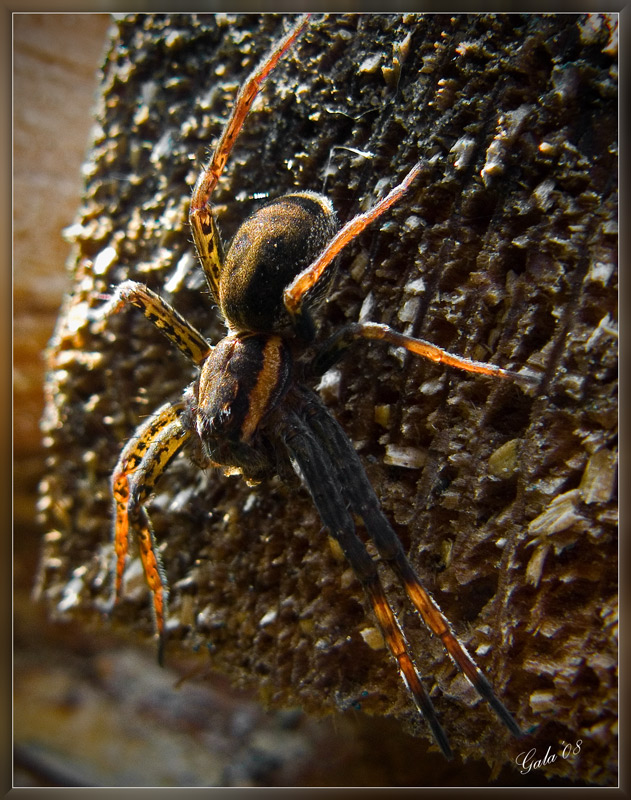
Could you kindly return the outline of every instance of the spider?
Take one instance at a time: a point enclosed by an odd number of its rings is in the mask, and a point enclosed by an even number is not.
[[[368,322],[347,324],[320,346],[314,346],[316,334],[312,313],[325,296],[332,280],[336,255],[405,194],[422,169],[419,162],[384,198],[339,229],[330,200],[312,191],[295,192],[266,203],[242,224],[225,253],[210,199],[260,87],[309,22],[305,16],[270,51],[243,84],[207,167],[199,175],[190,202],[189,220],[198,256],[211,293],[228,327],[227,336],[214,346],[159,295],[140,283],[125,280],[96,314],[100,320],[133,304],[200,370],[178,401],[167,403],[140,425],[124,447],[113,474],[115,574],[113,603],[119,597],[131,531],[136,537],[153,605],[159,662],[163,662],[168,586],[145,504],[174,456],[188,443],[200,467],[218,467],[254,483],[276,472],[281,478],[298,475],[311,496],[325,527],[338,543],[364,590],[384,639],[415,704],[446,757],[452,757],[451,747],[414,663],[406,637],[388,601],[374,561],[357,533],[353,515],[360,517],[383,562],[395,572],[413,606],[456,664],[513,735],[521,736],[521,730],[454,633],[444,615],[422,585],[383,511],[351,442],[306,379],[321,376],[356,339],[380,340],[425,358],[474,373],[513,379],[523,378],[505,369],[453,355],[430,343],[401,334],[384,325]],[[306,362],[306,348],[312,347],[312,359]]]

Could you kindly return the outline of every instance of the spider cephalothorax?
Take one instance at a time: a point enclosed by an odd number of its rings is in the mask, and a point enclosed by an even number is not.
[[[425,716],[444,754],[451,756],[450,746],[411,657],[406,639],[382,587],[376,564],[356,532],[354,516],[360,517],[382,560],[394,570],[412,604],[458,666],[513,734],[521,731],[477,666],[452,632],[448,622],[415,573],[368,480],[354,447],[317,394],[301,382],[304,377],[321,375],[357,338],[382,340],[420,356],[464,370],[497,377],[528,380],[498,367],[455,356],[425,341],[402,335],[384,325],[362,321],[345,326],[318,349],[311,312],[326,293],[333,274],[333,261],[340,250],[405,194],[421,170],[419,163],[383,199],[339,229],[333,209],[326,197],[312,192],[289,194],[265,205],[244,222],[224,256],[210,198],[260,86],[308,23],[303,17],[244,82],[209,165],[198,178],[190,205],[190,222],[195,244],[211,292],[228,327],[228,335],[214,346],[153,291],[135,281],[124,282],[98,314],[101,319],[131,304],[137,306],[200,371],[178,402],[167,403],[139,427],[124,448],[113,475],[116,565],[115,597],[120,591],[130,532],[136,535],[147,579],[152,592],[160,657],[163,653],[168,588],[144,504],[172,458],[188,443],[199,466],[216,466],[253,482],[275,473],[283,477],[298,475],[311,495],[325,526],[337,541],[364,588],[387,645],[420,712]],[[311,345],[310,358],[305,355],[305,344]]]

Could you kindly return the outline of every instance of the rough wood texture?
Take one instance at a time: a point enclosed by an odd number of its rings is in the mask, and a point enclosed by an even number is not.
[[[367,297],[372,298],[371,317],[465,355],[518,369],[525,365],[542,377],[537,391],[446,370],[374,345],[356,348],[321,393],[354,442],[380,498],[423,580],[530,737],[511,741],[406,606],[394,580],[384,575],[454,748],[463,758],[484,757],[496,770],[532,747],[541,759],[549,746],[559,757],[540,774],[609,785],[616,781],[617,661],[616,629],[617,219],[617,66],[613,20],[596,16],[318,16],[265,86],[215,196],[226,241],[254,206],[256,193],[276,195],[298,187],[327,191],[343,222],[423,158],[427,172],[401,204],[341,256],[337,284],[321,316],[322,335],[357,317]],[[51,462],[41,501],[46,529],[40,584],[52,613],[93,621],[109,599],[111,566],[109,476],[123,443],[141,419],[191,381],[192,371],[142,316],[130,310],[108,321],[106,333],[90,329],[85,310],[125,277],[146,281],[214,340],[223,328],[209,304],[185,223],[191,187],[240,82],[284,27],[282,18],[158,16],[121,19],[105,68],[97,132],[86,170],[86,190],[75,233],[75,291],[65,304],[51,348],[45,427]],[[184,457],[172,465],[150,507],[172,589],[169,653],[207,647],[211,664],[241,686],[256,686],[270,705],[299,704],[314,714],[360,706],[371,714],[393,714],[427,738],[386,652],[369,646],[372,625],[358,584],[330,546],[307,494],[270,481],[252,489],[239,480],[199,471]],[[152,635],[147,589],[134,561],[128,568],[127,593],[112,622],[139,637]],[[561,758],[563,746],[581,739],[580,754]]]

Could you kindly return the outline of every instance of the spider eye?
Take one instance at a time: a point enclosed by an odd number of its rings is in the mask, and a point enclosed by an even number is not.
[[[315,193],[305,192],[285,196],[266,204],[247,219],[238,230],[229,248],[220,277],[220,304],[222,312],[232,327],[236,329],[263,332],[277,332],[291,322],[284,308],[283,291],[292,279],[310,264],[324,248],[337,229],[337,223],[333,209],[327,198]],[[325,293],[326,286],[319,286],[317,297],[309,298],[312,304]]]

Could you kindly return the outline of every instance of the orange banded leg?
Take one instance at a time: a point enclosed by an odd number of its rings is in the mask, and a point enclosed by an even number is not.
[[[431,632],[439,638],[456,666],[470,682],[482,698],[486,700],[511,733],[518,737],[522,735],[521,730],[507,709],[496,696],[489,682],[468,653],[454,635],[447,620],[429,593],[425,590],[406,556],[400,541],[382,510],[357,454],[340,426],[326,410],[317,397],[312,396],[309,412],[311,426],[328,453],[334,480],[342,489],[344,497],[352,511],[363,519],[368,534],[374,543],[383,561],[391,566],[398,576],[410,600]]]
[[[519,737],[524,734],[504,705],[496,696],[488,680],[475,663],[467,651],[453,633],[447,620],[429,593],[424,589],[401,549],[391,562],[402,582],[408,596],[427,626],[440,640],[456,666],[466,677],[481,697],[488,702],[499,718],[514,736]]]
[[[118,313],[128,305],[132,305],[141,310],[147,319],[151,322],[186,356],[195,364],[200,364],[211,352],[212,348],[205,338],[169,304],[157,294],[141,283],[129,280],[120,284],[109,301],[94,312],[92,319],[103,319],[111,314]]]
[[[125,562],[128,551],[130,530],[136,535],[147,582],[151,591],[158,643],[158,659],[162,664],[164,643],[164,626],[166,615],[168,592],[167,583],[149,517],[143,506],[168,464],[190,436],[190,432],[182,426],[180,417],[185,407],[184,403],[166,405],[137,429],[123,450],[112,477],[112,486],[115,509],[114,543],[116,561],[114,604],[120,595]]]
[[[323,373],[338,359],[354,340],[361,338],[382,341],[395,346],[404,348],[415,355],[429,360],[468,372],[509,379],[522,384],[531,385],[537,382],[534,376],[505,369],[489,363],[481,362],[455,355],[425,340],[404,335],[385,325],[373,322],[349,323],[323,344],[321,352],[317,355],[314,368],[317,373]]]
[[[200,175],[194,188],[190,206],[189,219],[198,255],[215,301],[219,303],[219,283],[223,260],[223,253],[219,234],[213,212],[209,201],[221,175],[251,107],[264,81],[277,64],[286,51],[290,48],[307,24],[310,15],[303,15],[292,30],[282,39],[276,45],[250,75],[242,86],[236,98],[232,112],[214,149],[210,164]]]
[[[388,602],[382,585],[375,573],[371,580],[364,580],[363,584],[385,642],[390,652],[397,662],[400,674],[422,716],[426,719],[443,754],[448,758],[452,758],[452,752],[447,736],[439,722],[432,702],[422,683],[415,666],[409,653],[409,647],[402,630]]]
[[[423,685],[410,653],[405,636],[387,599],[374,562],[356,532],[354,522],[349,511],[344,486],[317,431],[300,418],[296,413],[283,422],[284,439],[292,459],[296,464],[317,508],[323,522],[331,534],[339,543],[354,573],[363,586],[389,651],[396,661],[402,678],[410,693],[418,710],[428,723],[438,744],[446,757],[451,758],[452,752],[446,735],[438,720],[433,704]]]
[[[366,228],[404,195],[413,181],[421,171],[422,167],[419,162],[410,171],[400,184],[396,186],[381,200],[366,212],[356,216],[344,225],[338,232],[315,261],[300,273],[295,278],[284,291],[284,303],[287,310],[292,317],[296,317],[300,315],[302,303],[309,292],[318,282],[324,272],[332,263],[341,250]]]

